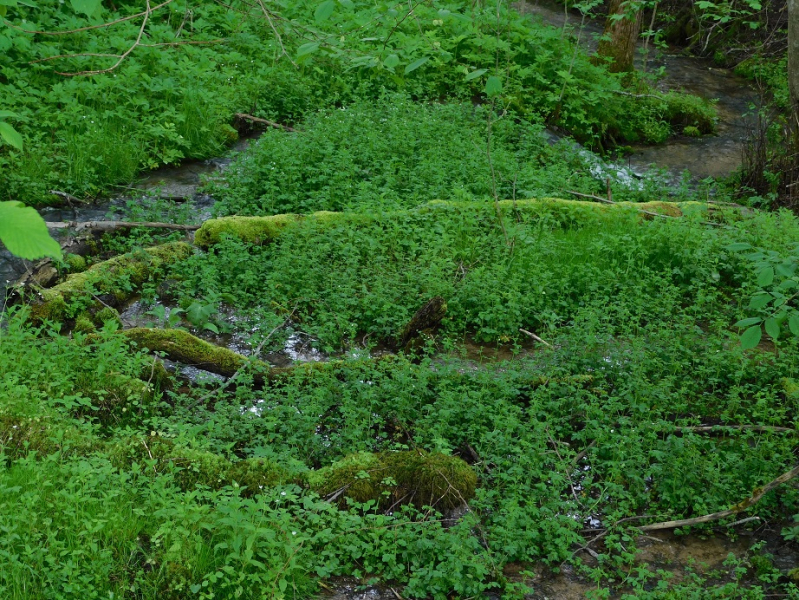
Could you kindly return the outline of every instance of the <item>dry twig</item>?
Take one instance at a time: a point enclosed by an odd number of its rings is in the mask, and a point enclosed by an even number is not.
[[[519,331],[529,336],[536,341],[549,347],[552,347],[550,343],[547,342],[535,334],[527,330],[520,328]]]
[[[715,521],[740,513],[759,502],[766,493],[799,475],[799,464],[792,469],[763,486],[755,489],[752,496],[735,505],[730,509],[690,519],[675,520],[652,524],[639,527],[640,531],[651,531],[684,527]]]

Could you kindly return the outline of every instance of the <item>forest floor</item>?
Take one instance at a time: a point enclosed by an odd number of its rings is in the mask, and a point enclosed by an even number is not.
[[[508,62],[534,72],[507,70],[501,97],[483,76],[458,75],[432,60],[393,78],[381,69],[367,77],[331,64],[258,74],[282,92],[250,91],[248,115],[282,124],[255,133],[246,117],[232,134],[228,122],[246,76],[215,98],[169,100],[185,118],[176,131],[156,141],[137,107],[59,140],[33,119],[22,129],[31,140],[29,151],[0,155],[8,174],[0,193],[50,201],[45,188],[64,188],[78,200],[108,192],[146,166],[185,160],[177,170],[153,171],[104,205],[41,208],[50,222],[116,220],[187,225],[189,231],[146,226],[63,235],[64,259],[31,264],[4,261],[9,277],[18,266],[34,273],[12,291],[0,328],[0,595],[4,598],[738,598],[799,597],[795,473],[799,400],[798,219],[788,211],[761,211],[762,198],[739,205],[734,178],[718,181],[641,168],[586,151],[616,142],[688,142],[688,133],[713,146],[712,129],[734,138],[704,99],[653,87],[660,100],[633,98],[559,30],[508,11],[509,28],[531,42]],[[479,63],[485,37],[465,51],[456,25],[427,25],[456,58]],[[123,125],[139,128],[127,138],[138,159],[124,166],[113,139]],[[572,89],[550,71],[555,54],[577,81]],[[102,111],[113,98],[99,97],[63,110]],[[47,154],[48,178],[30,187],[35,160]],[[89,140],[97,156],[77,165],[75,150]],[[133,85],[145,85],[133,68],[156,68],[143,59],[123,75]],[[233,155],[218,159],[224,139],[241,135]],[[335,80],[339,96],[314,95]],[[430,101],[447,84],[447,102]],[[154,89],[138,97],[162,102]],[[398,29],[404,44],[417,32]]]

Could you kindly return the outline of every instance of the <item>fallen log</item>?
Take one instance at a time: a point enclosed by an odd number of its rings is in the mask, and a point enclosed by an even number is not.
[[[684,216],[683,209],[703,209],[704,205],[697,202],[670,202],[656,201],[643,203],[617,202],[599,204],[595,202],[554,198],[503,200],[497,203],[448,201],[435,200],[414,209],[397,211],[375,215],[358,213],[319,211],[308,215],[292,214],[282,214],[267,216],[228,216],[205,221],[195,234],[195,243],[202,248],[207,248],[220,242],[226,235],[253,244],[265,244],[274,241],[291,225],[308,222],[330,227],[345,224],[361,225],[375,222],[378,218],[405,217],[415,214],[425,214],[437,211],[454,210],[466,211],[499,210],[504,214],[512,214],[525,218],[535,218],[544,214],[554,214],[562,222],[576,222],[585,223],[603,221],[614,218],[615,211],[628,211],[633,214],[643,211],[647,214],[676,218]]]
[[[156,228],[173,230],[194,231],[200,228],[200,225],[190,225],[155,222],[135,222],[113,221],[87,221],[83,222],[75,221],[66,221],[64,222],[46,222],[46,226],[50,229],[72,229],[77,232],[89,230],[95,232],[110,232],[122,229],[126,229],[139,227],[146,228]]]
[[[371,359],[343,361],[337,360],[302,363],[286,367],[273,367],[267,363],[258,359],[245,356],[223,347],[208,342],[182,329],[138,328],[124,329],[119,332],[142,348],[146,348],[152,352],[162,353],[172,361],[202,369],[226,377],[234,377],[245,367],[249,365],[253,368],[252,376],[256,384],[274,383],[293,376],[309,375],[319,372],[330,372],[340,368],[366,363],[373,364],[397,358],[392,355],[385,355]]]
[[[153,270],[186,258],[192,254],[193,248],[185,242],[173,242],[118,256],[103,262],[98,263],[83,272],[69,275],[65,281],[51,288],[38,290],[31,304],[31,317],[35,320],[46,320],[61,321],[75,316],[76,309],[71,305],[81,297],[87,305],[103,305],[118,306],[132,295],[140,285],[147,281]]]

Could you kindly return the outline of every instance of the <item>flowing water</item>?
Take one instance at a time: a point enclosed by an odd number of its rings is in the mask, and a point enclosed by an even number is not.
[[[636,69],[650,73],[663,72],[656,86],[661,91],[682,90],[716,102],[718,117],[717,134],[695,138],[678,136],[661,145],[633,145],[633,152],[624,162],[633,172],[641,173],[653,166],[668,170],[674,180],[679,178],[683,171],[688,171],[693,179],[718,178],[729,175],[741,164],[743,140],[754,125],[754,107],[759,104],[759,96],[749,81],[737,76],[730,70],[715,67],[709,60],[684,56],[675,51],[660,51],[652,48],[644,55],[644,45],[640,43],[636,61]],[[578,39],[580,44],[590,50],[595,50],[603,29],[601,24],[591,20],[584,20],[579,13],[564,10],[563,5],[549,0],[532,0],[515,4],[515,8]]]

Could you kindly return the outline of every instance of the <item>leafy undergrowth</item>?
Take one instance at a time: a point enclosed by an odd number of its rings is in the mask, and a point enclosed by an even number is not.
[[[148,354],[129,348],[110,321],[96,335],[60,335],[54,326],[31,327],[22,311],[7,314],[0,339],[0,439],[2,443],[0,592],[4,598],[274,598],[311,596],[327,578],[342,575],[402,585],[405,598],[478,597],[492,588],[516,598],[524,591],[502,574],[508,563],[559,565],[570,560],[596,583],[597,598],[621,591],[639,597],[752,597],[797,591],[779,572],[733,566],[737,579],[714,590],[706,578],[671,582],[653,568],[634,568],[635,524],[703,515],[730,507],[794,465],[795,434],[770,427],[794,427],[799,349],[793,338],[744,352],[729,325],[747,314],[744,301],[757,284],[746,259],[727,249],[733,241],[779,251],[798,235],[799,223],[789,214],[744,215],[729,211],[712,227],[713,214],[647,219],[633,207],[601,207],[552,200],[498,216],[492,203],[438,204],[338,222],[298,221],[264,247],[227,240],[171,268],[172,292],[184,303],[212,295],[251,317],[245,326],[257,343],[288,316],[323,349],[346,352],[363,339],[394,341],[414,311],[435,294],[447,299],[448,316],[424,353],[374,361],[360,356],[259,386],[244,370],[233,385],[201,388],[164,379]],[[325,500],[308,484],[338,464],[372,464],[367,451],[384,460],[408,450],[462,458],[479,478],[469,512],[457,521],[432,509],[386,502],[386,496],[360,503],[337,496]],[[549,343],[500,363],[462,359],[463,337],[521,345],[520,327],[535,332]],[[780,521],[799,511],[798,491],[788,486],[772,491],[746,514]],[[589,516],[611,529],[595,547],[601,561],[589,567],[581,562]],[[246,486],[229,473],[251,473],[256,463],[283,483]],[[728,426],[720,435],[691,429],[699,424]],[[363,469],[355,478],[380,477]]]
[[[617,167],[602,167],[600,162],[569,139],[552,144],[541,125],[522,120],[512,114],[498,115],[488,107],[453,102],[446,104],[420,104],[400,94],[386,94],[376,101],[362,99],[344,108],[321,110],[308,116],[298,132],[267,130],[251,148],[239,156],[221,181],[208,185],[208,191],[220,200],[215,207],[216,214],[258,215],[325,210],[392,209],[417,206],[432,199],[457,200],[476,198],[521,198],[565,195],[567,191],[606,194],[608,176],[611,180],[616,200],[646,200],[674,192],[650,177],[639,180]]]
[[[60,189],[80,197],[95,196],[134,179],[139,171],[190,159],[217,155],[238,136],[232,125],[238,111],[285,123],[299,122],[309,112],[380,97],[387,89],[429,101],[473,100],[482,104],[491,98],[521,120],[554,124],[595,148],[631,141],[663,142],[674,128],[695,127],[704,132],[712,132],[714,112],[709,104],[693,96],[670,94],[658,99],[637,88],[626,91],[621,79],[590,63],[588,55],[556,29],[536,23],[501,4],[457,1],[413,6],[413,18],[390,2],[318,2],[303,0],[281,3],[280,13],[267,20],[259,6],[235,0],[231,4],[177,0],[158,6],[142,26],[143,4],[122,1],[105,8],[98,2],[33,4],[9,2],[5,19],[0,25],[0,102],[6,124],[15,127],[24,138],[24,149],[0,145],[0,198],[43,204],[53,200],[47,190]],[[73,6],[92,6],[89,16],[74,13]],[[118,58],[129,48],[132,52],[115,68]],[[62,35],[47,34],[85,29]]]

